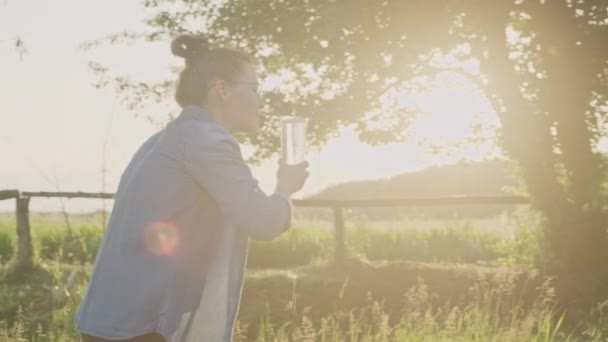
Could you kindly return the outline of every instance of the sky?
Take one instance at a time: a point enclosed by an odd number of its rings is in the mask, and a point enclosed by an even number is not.
[[[170,54],[169,42],[132,46],[110,47],[86,51],[78,47],[81,43],[97,39],[113,33],[144,28],[145,13],[138,0],[77,1],[73,0],[0,0],[0,157],[0,189],[19,189],[25,191],[115,191],[121,174],[136,149],[158,129],[136,115],[126,109],[112,89],[97,89],[92,85],[97,78],[88,68],[89,61],[99,61],[110,67],[114,74],[127,74],[138,80],[159,80],[174,76],[170,70],[180,62]],[[497,120],[478,95],[472,94],[465,88],[456,86],[448,79],[430,93],[419,95],[428,114],[413,122],[411,129],[412,142],[373,147],[360,142],[353,130],[345,129],[339,138],[332,140],[317,153],[309,155],[311,177],[305,187],[296,197],[302,197],[317,192],[330,185],[354,180],[384,178],[433,165],[448,163],[461,159],[478,159],[497,153],[495,144],[477,145],[454,151],[449,155],[430,155],[428,148],[417,143],[423,141],[448,144],[466,139],[470,132],[469,124],[475,115],[483,114],[480,120],[491,126],[497,125]],[[92,211],[100,208],[102,203],[98,200],[50,200],[35,198],[30,206],[33,211],[54,211],[64,208],[68,211]],[[276,159],[251,168],[264,191],[271,192],[275,186]],[[21,57],[12,46],[17,36],[25,42],[27,54]],[[0,201],[0,211],[13,211],[15,205],[13,201]]]

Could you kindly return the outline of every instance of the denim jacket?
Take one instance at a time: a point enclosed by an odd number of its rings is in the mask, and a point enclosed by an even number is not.
[[[125,339],[155,331],[170,341],[230,341],[240,299],[248,240],[271,240],[283,233],[291,225],[291,206],[287,197],[279,194],[266,195],[259,187],[242,157],[238,143],[229,132],[198,107],[191,106],[186,108],[160,132],[148,139],[138,150],[122,175],[115,199],[113,210],[98,253],[88,287],[75,320],[77,331],[108,339]]]

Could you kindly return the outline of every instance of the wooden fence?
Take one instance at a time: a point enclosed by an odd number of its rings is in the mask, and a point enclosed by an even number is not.
[[[345,234],[343,210],[351,208],[392,207],[464,205],[506,205],[529,204],[529,198],[520,196],[452,196],[448,197],[390,199],[368,200],[333,200],[311,199],[295,199],[291,201],[295,207],[304,207],[327,208],[333,210],[333,216],[335,239],[335,258],[337,263],[341,263],[344,259]],[[29,207],[30,199],[34,197],[55,198],[78,198],[101,199],[114,199],[114,193],[63,192],[22,192],[18,190],[1,190],[0,195],[0,200],[16,199],[16,228],[18,240],[17,249],[17,267],[25,268],[32,267],[33,255],[29,218]]]

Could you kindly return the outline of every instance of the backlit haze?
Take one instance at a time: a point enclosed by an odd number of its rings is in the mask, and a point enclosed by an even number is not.
[[[97,89],[92,86],[97,77],[87,68],[89,60],[101,61],[117,74],[128,74],[139,80],[158,80],[176,77],[170,70],[181,62],[171,55],[168,42],[143,45],[107,47],[86,51],[78,48],[79,44],[118,32],[143,28],[144,15],[138,1],[130,0],[82,1],[17,0],[0,1],[0,153],[2,160],[0,171],[0,189],[17,189],[27,191],[115,191],[121,174],[136,148],[159,128],[128,111],[120,102],[112,89]],[[500,154],[492,139],[478,143],[469,141],[474,127],[483,127],[483,135],[492,138],[499,123],[489,106],[474,90],[474,86],[457,74],[439,74],[432,91],[402,100],[412,101],[422,107],[425,113],[413,122],[408,133],[409,143],[373,147],[360,142],[352,130],[345,127],[340,137],[331,141],[318,152],[309,156],[311,178],[299,197],[317,192],[330,185],[354,180],[390,177],[395,174],[462,159],[477,160]],[[273,191],[277,160],[270,160],[252,168],[264,191]],[[64,200],[67,211],[91,211],[101,208],[101,200]],[[35,211],[55,211],[61,208],[59,201],[35,198],[30,207]],[[16,38],[23,39],[28,53],[20,57],[14,46]],[[14,201],[1,201],[0,211],[14,211]],[[165,112],[176,110],[168,107]]]

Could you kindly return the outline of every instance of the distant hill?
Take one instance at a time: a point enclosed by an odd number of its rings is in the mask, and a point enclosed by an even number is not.
[[[415,172],[409,172],[385,179],[357,181],[332,186],[307,198],[316,199],[385,199],[419,197],[433,197],[459,195],[475,195],[480,196],[509,195],[506,189],[512,187],[519,188],[519,182],[515,173],[516,168],[513,162],[501,160],[491,160],[478,162],[460,162],[456,164],[433,167]],[[451,215],[455,210],[464,215],[483,216],[499,213],[512,206],[503,206],[473,205],[475,206],[423,208],[416,210],[417,213],[434,216],[439,215]],[[386,213],[386,210],[364,210],[369,213]],[[400,212],[406,210],[402,208]],[[412,212],[408,208],[407,212]]]
[[[519,182],[513,173],[514,167],[511,162],[496,160],[477,162],[461,162],[456,164],[432,167],[421,171],[406,173],[385,179],[358,181],[351,182],[332,186],[308,198],[325,199],[363,199],[418,197],[431,197],[455,195],[508,195],[503,188],[518,186]]]

